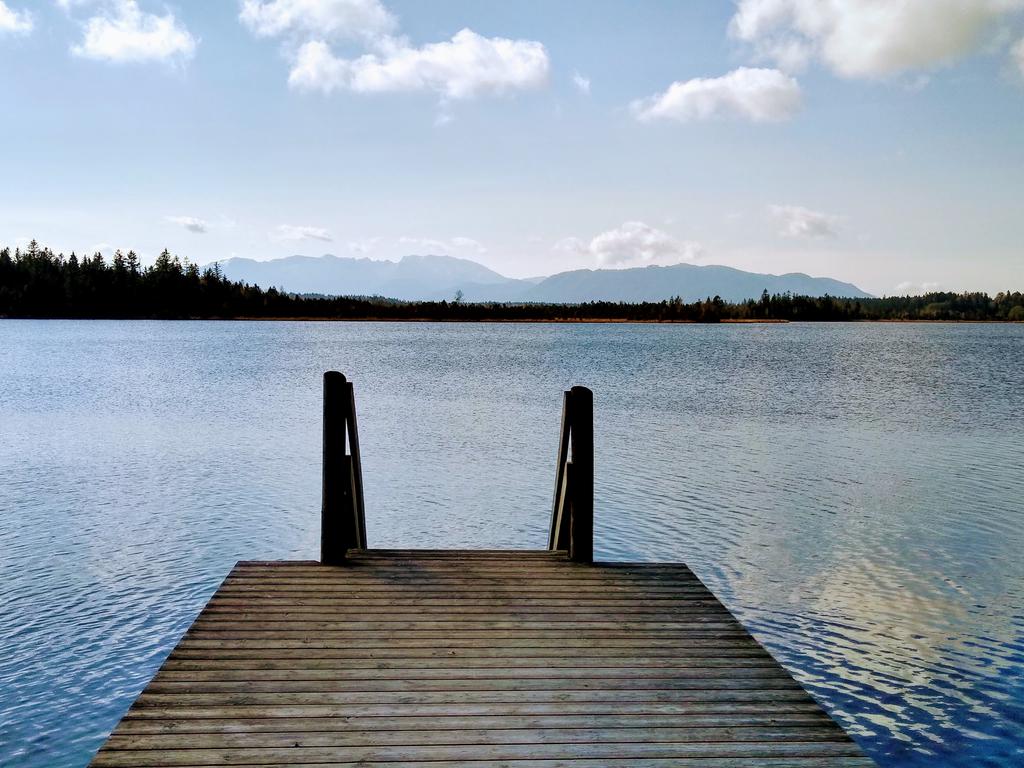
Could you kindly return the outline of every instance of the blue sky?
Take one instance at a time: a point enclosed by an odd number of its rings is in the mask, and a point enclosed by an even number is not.
[[[21,244],[33,237],[63,251],[133,248],[150,260],[163,246],[201,263],[236,255],[264,259],[299,253],[395,258],[407,253],[443,253],[472,258],[510,276],[531,276],[568,269],[693,262],[777,273],[798,271],[850,280],[877,294],[929,289],[1024,290],[1024,0],[690,0],[686,2],[409,2],[368,0],[0,0],[0,243]]]

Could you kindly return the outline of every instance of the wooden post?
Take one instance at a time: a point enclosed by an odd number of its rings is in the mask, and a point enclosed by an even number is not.
[[[571,457],[571,482],[569,489],[571,496],[570,534],[569,556],[572,561],[593,563],[593,507],[594,457],[593,434],[593,394],[588,388],[577,386],[570,389]]]
[[[329,371],[324,374],[322,497],[321,542],[321,561],[326,564],[339,564],[344,562],[346,549],[343,531],[346,481],[349,477],[345,451],[346,430],[344,400],[347,382],[344,375],[336,371]]]
[[[572,387],[564,396],[549,540],[549,550],[566,551],[572,561],[593,562],[593,394],[586,387]]]
[[[340,372],[330,371],[324,374],[324,403],[322,493],[321,561],[328,564],[344,563],[347,549],[366,549],[365,518],[361,466],[353,387]],[[349,452],[345,452],[347,439]]]

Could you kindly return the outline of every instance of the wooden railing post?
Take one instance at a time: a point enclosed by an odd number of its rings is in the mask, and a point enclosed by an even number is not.
[[[566,551],[572,561],[593,562],[593,394],[586,387],[572,387],[564,396],[549,542],[549,550]]]
[[[322,497],[321,548],[321,561],[326,564],[342,564],[349,549],[366,547],[365,522],[362,487],[361,466],[352,384],[340,372],[328,371],[324,375]],[[352,452],[346,453],[346,438]]]
[[[571,495],[570,537],[569,556],[572,561],[589,563],[593,561],[593,486],[594,461],[593,432],[593,395],[590,389],[578,386],[571,389],[571,446],[572,454],[570,491]]]

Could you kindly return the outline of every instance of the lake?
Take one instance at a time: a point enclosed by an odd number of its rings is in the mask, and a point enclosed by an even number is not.
[[[339,369],[355,381],[371,547],[545,547],[563,388],[579,383],[595,390],[596,558],[686,562],[882,766],[1012,766],[1024,760],[1024,326],[962,324],[622,325],[5,321],[0,330],[0,766],[84,766],[237,559],[317,558],[319,542],[321,374]]]

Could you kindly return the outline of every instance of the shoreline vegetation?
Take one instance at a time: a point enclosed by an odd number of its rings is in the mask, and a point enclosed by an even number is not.
[[[109,262],[99,253],[88,256],[58,254],[32,240],[25,250],[0,248],[0,318],[316,320],[495,322],[640,322],[721,323],[812,321],[915,321],[1024,322],[1024,293],[1005,291],[991,297],[985,293],[932,292],[924,295],[864,299],[763,294],[759,299],[730,303],[716,296],[688,303],[676,296],[663,301],[630,303],[598,301],[577,304],[469,303],[457,296],[449,301],[400,301],[379,297],[345,297],[291,294],[274,288],[266,289],[227,279],[217,265],[203,269],[164,250],[152,266],[142,268],[134,251],[117,251]]]

